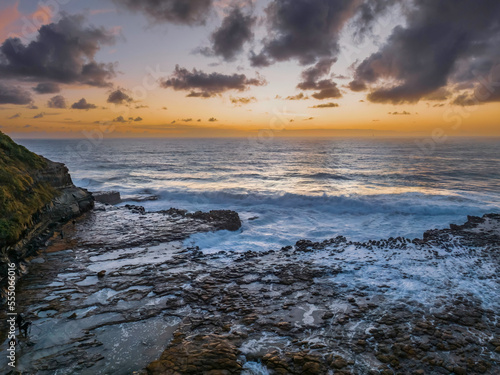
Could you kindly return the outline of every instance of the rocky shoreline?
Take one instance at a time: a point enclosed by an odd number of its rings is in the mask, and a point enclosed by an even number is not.
[[[92,209],[94,205],[94,199],[91,193],[74,185],[67,167],[61,163],[54,162],[31,152],[25,148],[15,143],[0,131],[0,221],[4,221],[6,225],[0,225],[0,305],[5,302],[7,279],[7,264],[15,264],[19,277],[27,272],[25,259],[37,254],[38,249],[45,246],[47,240],[63,225],[69,221]]]
[[[159,212],[147,212],[140,206],[129,205],[121,207],[97,204],[97,208],[63,227],[64,239],[56,233],[40,256],[30,259],[30,273],[21,280],[19,298],[23,314],[34,324],[29,339],[21,341],[17,369],[24,374],[91,374],[117,373],[168,374],[495,374],[500,364],[500,303],[498,299],[500,248],[500,215],[471,216],[464,225],[451,225],[449,229],[427,231],[421,239],[392,238],[361,243],[339,237],[323,242],[301,241],[281,249],[230,253],[204,254],[202,249],[185,247],[183,240],[193,233],[225,229],[237,230],[241,224],[237,214],[230,211],[192,214],[175,209]]]

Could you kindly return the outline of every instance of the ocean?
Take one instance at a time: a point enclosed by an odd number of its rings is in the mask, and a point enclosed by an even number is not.
[[[198,246],[206,253],[225,251],[264,251],[294,244],[298,239],[322,240],[342,235],[351,240],[365,240],[402,236],[411,238],[420,237],[428,229],[448,227],[449,223],[463,223],[467,216],[500,211],[500,139],[454,138],[438,144],[410,139],[333,138],[329,139],[303,139],[281,138],[260,140],[242,139],[105,139],[91,142],[87,140],[16,140],[29,149],[50,159],[67,164],[76,185],[95,191],[118,190],[127,203],[140,204],[151,212],[175,207],[195,211],[199,210],[228,209],[237,211],[243,220],[241,231],[197,234],[186,241],[186,246]],[[149,198],[157,199],[137,202],[127,200]]]

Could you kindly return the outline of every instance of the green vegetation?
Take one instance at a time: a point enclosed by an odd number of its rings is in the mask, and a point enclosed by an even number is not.
[[[36,175],[37,170],[43,169],[47,163],[45,159],[17,144],[9,137],[0,132],[0,248],[18,241],[26,229],[31,223],[34,215],[38,212],[56,196],[56,190],[47,184],[34,181],[32,176]]]

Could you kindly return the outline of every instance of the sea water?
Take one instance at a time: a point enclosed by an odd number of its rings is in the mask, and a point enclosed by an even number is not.
[[[151,212],[175,207],[194,211],[199,210],[228,209],[238,211],[244,225],[239,231],[196,234],[184,242],[186,246],[199,246],[204,252],[260,250],[278,249],[283,246],[292,245],[299,239],[321,240],[341,235],[351,240],[377,239],[400,236],[420,238],[425,230],[446,227],[451,223],[463,223],[467,216],[500,211],[500,139],[456,138],[430,146],[414,139],[339,138],[323,139],[269,139],[258,141],[243,138],[239,139],[107,139],[92,142],[83,140],[17,140],[29,149],[50,159],[67,164],[76,185],[95,191],[118,190],[127,204],[129,199],[156,198],[138,203]]]

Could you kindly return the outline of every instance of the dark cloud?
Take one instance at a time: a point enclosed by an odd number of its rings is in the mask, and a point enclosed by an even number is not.
[[[61,91],[59,85],[56,83],[50,82],[47,82],[43,83],[39,83],[36,87],[32,87],[34,91],[40,94],[49,94],[58,93]]]
[[[185,97],[203,98],[209,98],[213,96],[214,95],[208,92],[196,92],[192,91]]]
[[[494,66],[489,75],[485,77],[482,77],[482,82],[478,84],[474,90],[468,90],[456,96],[452,102],[453,105],[466,106],[479,105],[492,102],[500,102],[500,64]]]
[[[212,117],[207,120],[210,122],[217,122],[218,120],[216,118]]]
[[[9,119],[13,119],[21,117],[21,114],[19,113],[17,113],[9,117],[7,118]]]
[[[204,24],[211,12],[213,4],[213,0],[130,0],[114,0],[117,4],[121,5],[134,12],[140,11],[156,22],[169,22],[177,24],[198,25]]]
[[[452,102],[453,105],[464,106],[470,106],[479,105],[492,102],[500,102],[500,90],[497,89],[496,91],[492,93],[486,92],[482,95],[477,95],[477,92],[469,92],[463,93],[454,98]]]
[[[394,28],[386,43],[378,51],[367,58],[356,68],[355,80],[370,85],[372,90],[368,96],[369,101],[383,103],[415,103],[449,85],[468,83],[478,87],[481,76],[487,76],[500,59],[500,2],[493,0],[474,1],[470,0],[457,0],[452,2],[445,0],[423,0],[412,2],[413,6],[407,12],[407,25]],[[494,100],[498,95],[490,95],[490,101]]]
[[[52,97],[48,102],[47,104],[49,108],[55,108],[62,109],[66,108],[66,102],[65,98],[61,95],[57,95],[57,96]]]
[[[234,7],[230,12],[223,20],[221,26],[211,34],[212,47],[209,53],[222,57],[227,61],[231,61],[235,59],[236,55],[242,51],[244,44],[252,40],[254,35],[252,29],[256,22],[256,18],[250,14],[244,14],[240,8]]]
[[[260,67],[258,68],[267,67],[273,64],[272,63],[270,59],[263,52],[258,54],[251,50],[249,58],[250,62],[253,67]]]
[[[10,86],[0,83],[0,104],[8,104],[23,105],[32,103],[32,98],[30,93],[20,87],[14,86]]]
[[[136,122],[140,122],[143,121],[143,118],[139,117],[137,117],[132,121]]]
[[[299,88],[305,90],[317,89],[317,82],[323,77],[327,76],[330,72],[332,66],[337,60],[328,58],[319,61],[313,66],[307,69],[302,72],[302,81],[296,86]]]
[[[304,100],[308,99],[308,96],[304,95],[304,93],[299,93],[299,94],[291,96],[286,97],[285,100]]]
[[[383,14],[389,9],[396,4],[404,2],[401,0],[367,0],[360,5],[358,10],[353,18],[355,36],[362,40],[365,35],[372,33],[373,27],[377,21],[379,17]]]
[[[44,113],[42,113],[44,112],[40,113],[34,116],[33,119],[43,118],[44,117]]]
[[[320,104],[312,107],[313,108],[321,109],[326,108],[332,108],[339,107],[339,104],[335,103],[328,103],[324,104]]]
[[[124,123],[128,122],[124,117],[120,115],[121,116],[116,117],[118,118],[113,119],[113,122]]]
[[[109,98],[108,96],[107,102],[113,104],[120,105],[132,102],[134,100],[122,90],[118,89],[110,93]]]
[[[191,122],[194,120],[191,118],[185,118],[187,119],[182,119],[179,121],[186,122]]]
[[[367,88],[366,84],[362,81],[356,80],[352,80],[348,85],[349,89],[352,91],[356,92],[365,91]]]
[[[24,46],[19,38],[8,38],[0,48],[0,75],[8,77],[35,80],[47,80],[64,83],[77,83],[101,87],[109,85],[108,80],[115,76],[113,64],[98,63],[94,59],[95,55],[103,44],[112,44],[115,40],[114,36],[103,28],[84,27],[84,17],[77,15],[64,15],[59,22],[42,26],[39,30],[35,40]]]
[[[187,97],[197,97],[208,98],[229,90],[242,91],[246,90],[250,86],[262,86],[267,82],[259,76],[256,78],[248,78],[243,74],[239,74],[227,75],[219,73],[212,73],[208,74],[198,70],[194,69],[192,71],[176,66],[175,72],[168,78],[161,82],[161,86],[165,88],[172,88],[177,91],[190,91]]]
[[[145,105],[137,105],[136,104],[135,109],[145,109],[150,107],[146,105]]]
[[[262,51],[258,54],[251,55],[251,63],[255,66],[263,66],[274,61],[283,61],[296,59],[303,65],[315,63],[318,58],[322,58],[335,56],[339,49],[338,41],[340,32],[345,24],[354,14],[359,1],[351,0],[274,0],[266,7],[266,13],[270,36],[263,41],[264,46]]]
[[[312,93],[312,97],[319,100],[331,98],[339,98],[343,96],[338,87],[336,83],[327,79],[317,82],[316,87],[319,91],[313,94]]]
[[[411,113],[406,111],[402,111],[404,112],[394,112],[388,114],[395,115],[411,115]]]
[[[441,88],[425,96],[423,99],[433,101],[442,101],[446,100],[451,96],[451,92],[445,88]]]
[[[93,104],[88,103],[85,98],[82,98],[82,99],[75,103],[70,107],[73,109],[86,110],[93,109],[97,108],[97,106]]]
[[[452,102],[452,104],[460,106],[469,106],[476,105],[479,103],[476,99],[475,101],[473,97],[467,93],[463,93],[454,98]]]
[[[303,90],[316,90],[318,91],[311,96],[317,99],[338,98],[342,96],[342,95],[335,82],[328,78],[323,78],[328,76],[332,66],[336,61],[336,59],[326,58],[320,60],[313,66],[307,69],[302,72],[302,81],[296,87]]]
[[[257,100],[256,98],[252,96],[253,97],[231,97],[230,100],[232,104],[237,105],[242,105],[249,104],[253,102],[256,102]]]

